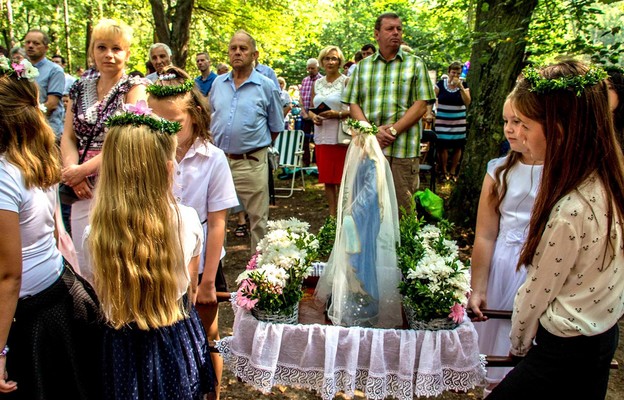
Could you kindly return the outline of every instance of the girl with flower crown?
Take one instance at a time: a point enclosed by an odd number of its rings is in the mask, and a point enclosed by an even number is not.
[[[208,352],[207,340],[197,312],[191,302],[191,292],[203,243],[203,233],[197,213],[191,208],[176,204],[172,190],[177,139],[171,134],[179,130],[179,124],[154,119],[144,106],[126,108],[133,112],[111,117],[107,123],[111,126],[104,142],[99,180],[89,226],[85,232],[85,245],[88,250],[87,259],[91,264],[94,276],[94,283],[107,323],[104,333],[104,399],[133,399],[188,400],[203,399],[206,394],[214,392],[215,384],[214,373]]]
[[[55,136],[39,106],[37,86],[33,79],[39,74],[27,60],[11,65],[4,56],[0,56],[0,165],[0,398],[23,399],[97,399],[101,397],[100,368],[101,327],[97,324],[100,314],[97,300],[92,288],[72,271],[57,249],[54,213],[57,202],[56,188],[61,176],[58,150],[55,144]]]
[[[177,201],[196,210],[201,220],[205,237],[205,246],[202,250],[202,258],[199,266],[200,280],[196,297],[198,310],[208,334],[209,340],[218,340],[218,307],[216,295],[217,288],[227,291],[220,261],[224,254],[223,246],[225,234],[227,210],[238,203],[232,176],[227,160],[223,151],[213,145],[209,129],[210,123],[209,107],[206,100],[187,73],[174,66],[166,68],[155,83],[148,88],[150,105],[156,114],[171,121],[179,121],[183,126],[178,135],[178,145],[176,149],[174,184],[173,191]],[[211,357],[219,382],[221,377],[222,361],[220,355],[215,353]]]
[[[605,71],[574,61],[565,61],[537,70],[527,67],[510,96],[521,127],[521,136],[534,160],[543,160],[543,173],[529,224],[527,239],[520,254],[518,266],[527,270],[527,278],[518,291],[514,303],[511,330],[511,354],[519,358],[519,363],[491,393],[490,399],[560,398],[575,399],[603,399],[606,394],[610,364],[618,343],[618,321],[624,312],[622,297],[624,290],[624,158],[616,139],[608,103],[608,91]]]
[[[471,285],[472,291],[468,305],[475,313],[477,321],[485,321],[480,308],[512,311],[515,294],[519,286],[525,281],[526,273],[524,269],[516,270],[517,261],[526,237],[528,226],[542,171],[542,161],[533,159],[521,136],[521,124],[510,99],[506,99],[503,109],[504,133],[510,145],[511,150],[507,156],[491,160],[488,165],[482,188],[478,211],[475,239],[471,262]],[[511,323],[507,320],[495,319],[474,325],[478,333],[480,354],[507,356],[510,346],[509,334]],[[511,368],[488,368],[486,379],[489,383],[484,393],[489,393]]]

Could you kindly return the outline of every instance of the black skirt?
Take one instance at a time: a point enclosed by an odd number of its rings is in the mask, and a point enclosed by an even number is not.
[[[0,398],[37,400],[50,399],[100,399],[102,391],[101,378],[102,320],[98,302],[92,287],[86,281],[76,276],[67,263],[61,277],[51,286],[39,293],[19,300],[7,342],[10,349],[7,359],[7,368],[9,379],[18,382],[18,390]]]
[[[203,399],[205,394],[214,392],[216,378],[209,354],[206,335],[196,310],[192,307],[189,317],[172,325],[156,329],[141,330],[132,325],[121,329],[105,328],[104,335],[104,398],[112,400],[132,400],[139,399],[162,400],[196,400]]]

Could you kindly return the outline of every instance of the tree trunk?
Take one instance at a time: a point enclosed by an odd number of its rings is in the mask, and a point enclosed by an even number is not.
[[[467,144],[465,149],[458,183],[451,196],[449,204],[449,218],[457,224],[465,226],[474,226],[482,183],[488,161],[498,155],[500,143],[504,140],[502,118],[502,110],[505,98],[514,86],[515,81],[521,70],[527,42],[526,38],[532,14],[537,4],[537,0],[520,0],[516,1],[498,0],[478,0],[477,4],[476,23],[471,55],[471,62],[468,78],[472,101],[468,111],[468,119]]]
[[[73,67],[70,40],[69,16],[69,11],[68,0],[63,0],[64,18],[64,26],[65,38],[66,52],[65,56],[67,69],[66,71],[71,74],[72,68]]]
[[[152,12],[154,18],[156,35],[159,42],[167,44],[173,52],[172,61],[174,65],[185,68],[188,51],[188,45],[190,34],[190,27],[193,8],[195,0],[179,0],[176,4],[173,10],[166,10],[162,0],[150,0]]]
[[[194,0],[179,0],[177,3],[175,12],[172,23],[171,42],[173,54],[173,63],[182,68],[186,68],[186,62],[188,54],[188,44],[190,36],[190,27],[193,8],[194,4]]]

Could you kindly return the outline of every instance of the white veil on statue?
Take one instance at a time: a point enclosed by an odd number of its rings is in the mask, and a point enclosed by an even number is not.
[[[394,328],[402,326],[401,299],[397,286],[401,278],[397,263],[395,246],[399,239],[398,209],[392,175],[389,165],[374,135],[356,132],[352,127],[353,138],[347,152],[338,202],[336,236],[333,250],[325,269],[318,282],[315,294],[316,298],[327,303],[328,316],[335,325]]]

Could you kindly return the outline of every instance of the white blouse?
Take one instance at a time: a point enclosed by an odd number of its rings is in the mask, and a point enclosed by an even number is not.
[[[315,96],[313,102],[314,107],[318,107],[323,102],[333,110],[338,111],[344,111],[348,109],[341,101],[342,94],[345,88],[345,83],[348,78],[341,74],[337,79],[330,83],[323,77],[315,81],[314,85]],[[314,140],[315,144],[326,145],[333,145],[338,143],[338,131],[340,123],[340,119],[326,119],[319,125],[314,125]]]
[[[551,214],[531,264],[527,267],[527,279],[519,289],[515,299],[511,333],[512,353],[522,357],[530,350],[540,322],[548,332],[559,337],[592,336],[605,332],[615,324],[624,312],[622,297],[624,290],[624,239],[621,234],[622,223],[615,214],[612,223],[611,232],[607,232],[606,204],[604,186],[600,179],[594,175],[558,202]]]

